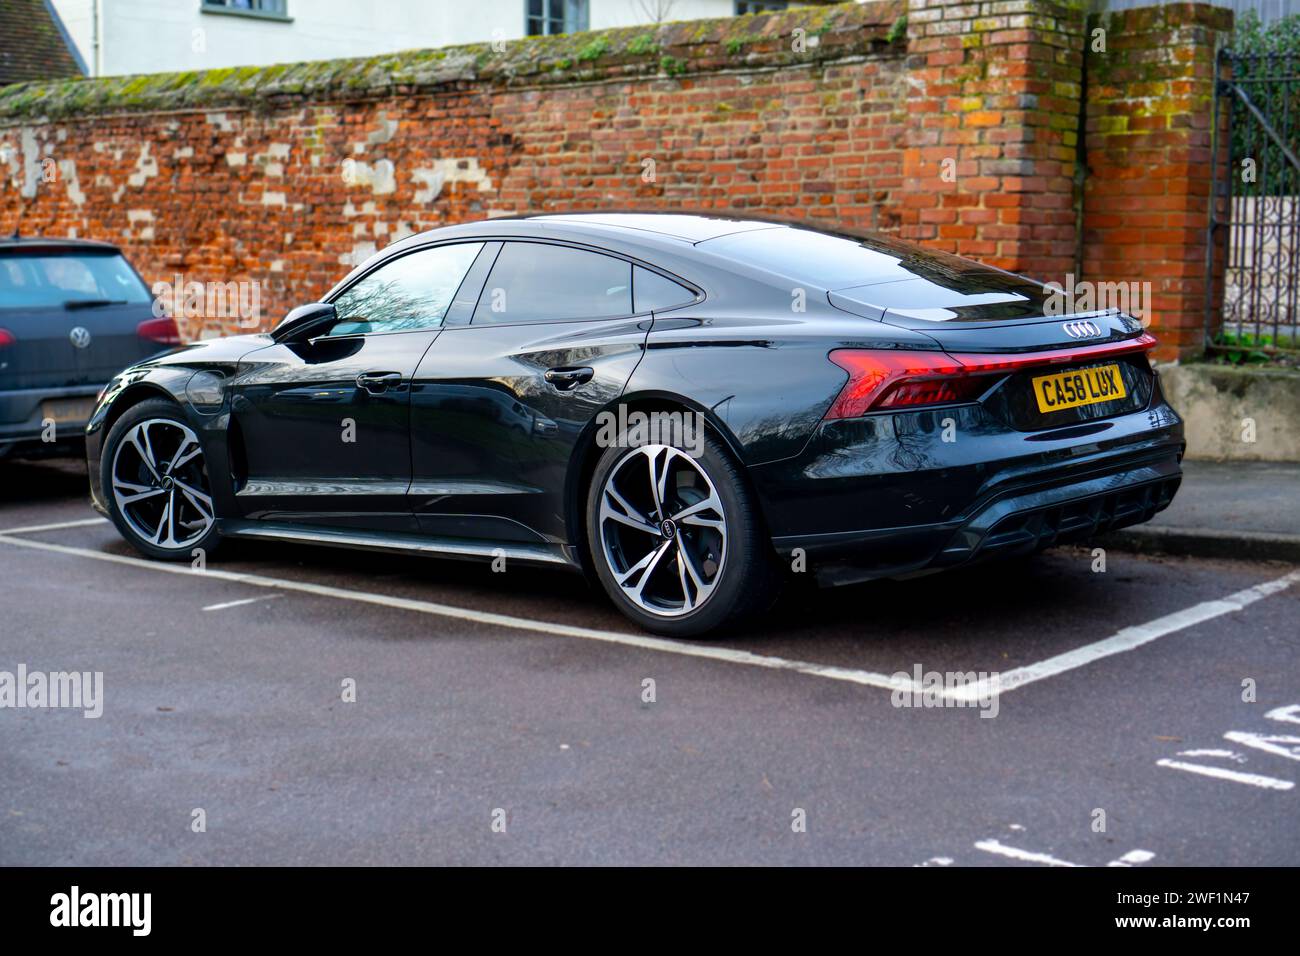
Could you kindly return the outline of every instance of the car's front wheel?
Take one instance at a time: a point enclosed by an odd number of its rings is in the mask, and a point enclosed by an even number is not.
[[[620,610],[644,629],[683,638],[734,625],[770,606],[777,590],[770,551],[757,510],[736,463],[717,441],[707,436],[698,455],[673,445],[657,444],[606,448],[596,466],[587,498],[587,528],[592,560],[602,585]]]
[[[130,408],[113,425],[106,438],[101,464],[101,479],[111,518],[122,535],[138,550],[152,558],[175,560],[191,559],[197,549],[209,554],[217,542],[216,517],[201,443],[178,406],[164,399],[149,399]]]

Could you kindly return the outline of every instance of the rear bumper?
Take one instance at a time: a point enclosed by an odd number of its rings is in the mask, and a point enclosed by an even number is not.
[[[83,444],[86,419],[57,421],[54,430],[54,441],[45,440],[43,403],[50,400],[69,399],[93,399],[103,387],[101,383],[55,388],[37,388],[0,391],[0,458],[21,456],[25,457],[79,454]]]
[[[1181,458],[1185,446],[1181,419],[1159,398],[1146,410],[1078,428],[1065,428],[1046,433],[1007,432],[1004,428],[981,429],[979,407],[872,416],[847,422],[824,423],[803,456],[752,470],[777,552],[795,567],[801,555],[821,584],[840,584],[956,566],[988,557],[1028,552],[1144,522],[1169,505],[1181,481]],[[959,427],[944,442],[942,420],[966,416]]]
[[[987,558],[1028,553],[1058,544],[1087,540],[1092,536],[1144,522],[1169,505],[1182,478],[1175,454],[1162,460],[1078,482],[1011,495],[984,504],[963,522],[881,529],[828,536],[790,536],[774,539],[777,551],[790,559],[796,548],[802,549],[820,584],[834,585],[958,566]]]

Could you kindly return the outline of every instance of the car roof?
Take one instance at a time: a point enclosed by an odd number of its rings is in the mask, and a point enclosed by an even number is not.
[[[566,241],[595,247],[645,260],[698,285],[705,281],[701,270],[721,270],[749,281],[783,284],[791,281],[801,286],[831,290],[899,278],[902,259],[942,264],[952,259],[951,269],[977,267],[974,263],[885,236],[826,228],[826,224],[788,219],[770,219],[729,212],[658,212],[642,210],[546,212],[506,216],[444,226],[404,238],[386,247],[379,255],[383,260],[435,242],[497,239]],[[344,277],[328,295],[333,295],[377,261],[373,256]]]
[[[0,235],[0,253],[21,252],[56,252],[79,251],[102,253],[120,252],[119,248],[111,243],[94,240],[54,237],[10,235]]]
[[[407,237],[387,247],[383,252],[399,251],[441,239],[472,239],[483,236],[517,237],[522,239],[551,237],[579,241],[585,239],[634,245],[643,248],[656,246],[678,250],[717,238],[743,232],[787,227],[785,223],[740,216],[630,211],[626,212],[583,212],[532,214],[496,217],[470,222],[448,225]]]
[[[785,224],[739,216],[644,212],[591,213],[541,214],[522,218],[534,221],[559,223],[602,230],[627,230],[657,234],[695,244],[735,233],[764,229],[781,228]]]

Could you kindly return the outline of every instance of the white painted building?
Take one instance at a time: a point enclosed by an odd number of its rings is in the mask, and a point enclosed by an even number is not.
[[[792,0],[52,0],[48,0],[92,76],[169,72],[371,55],[399,50],[430,47],[675,20],[728,16],[740,13],[786,9]],[[830,0],[797,0],[804,4]]]

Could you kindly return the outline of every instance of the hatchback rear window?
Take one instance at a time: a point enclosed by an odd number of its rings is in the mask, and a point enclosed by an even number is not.
[[[801,227],[779,227],[724,236],[700,243],[700,248],[708,252],[715,252],[781,276],[788,276],[832,291],[922,277],[954,287],[968,285],[967,279],[1000,276],[1003,283],[1018,278],[967,259],[886,236],[847,236],[820,232]]]
[[[150,292],[120,254],[78,253],[0,254],[0,309],[59,307],[80,304],[136,304],[152,302]]]

